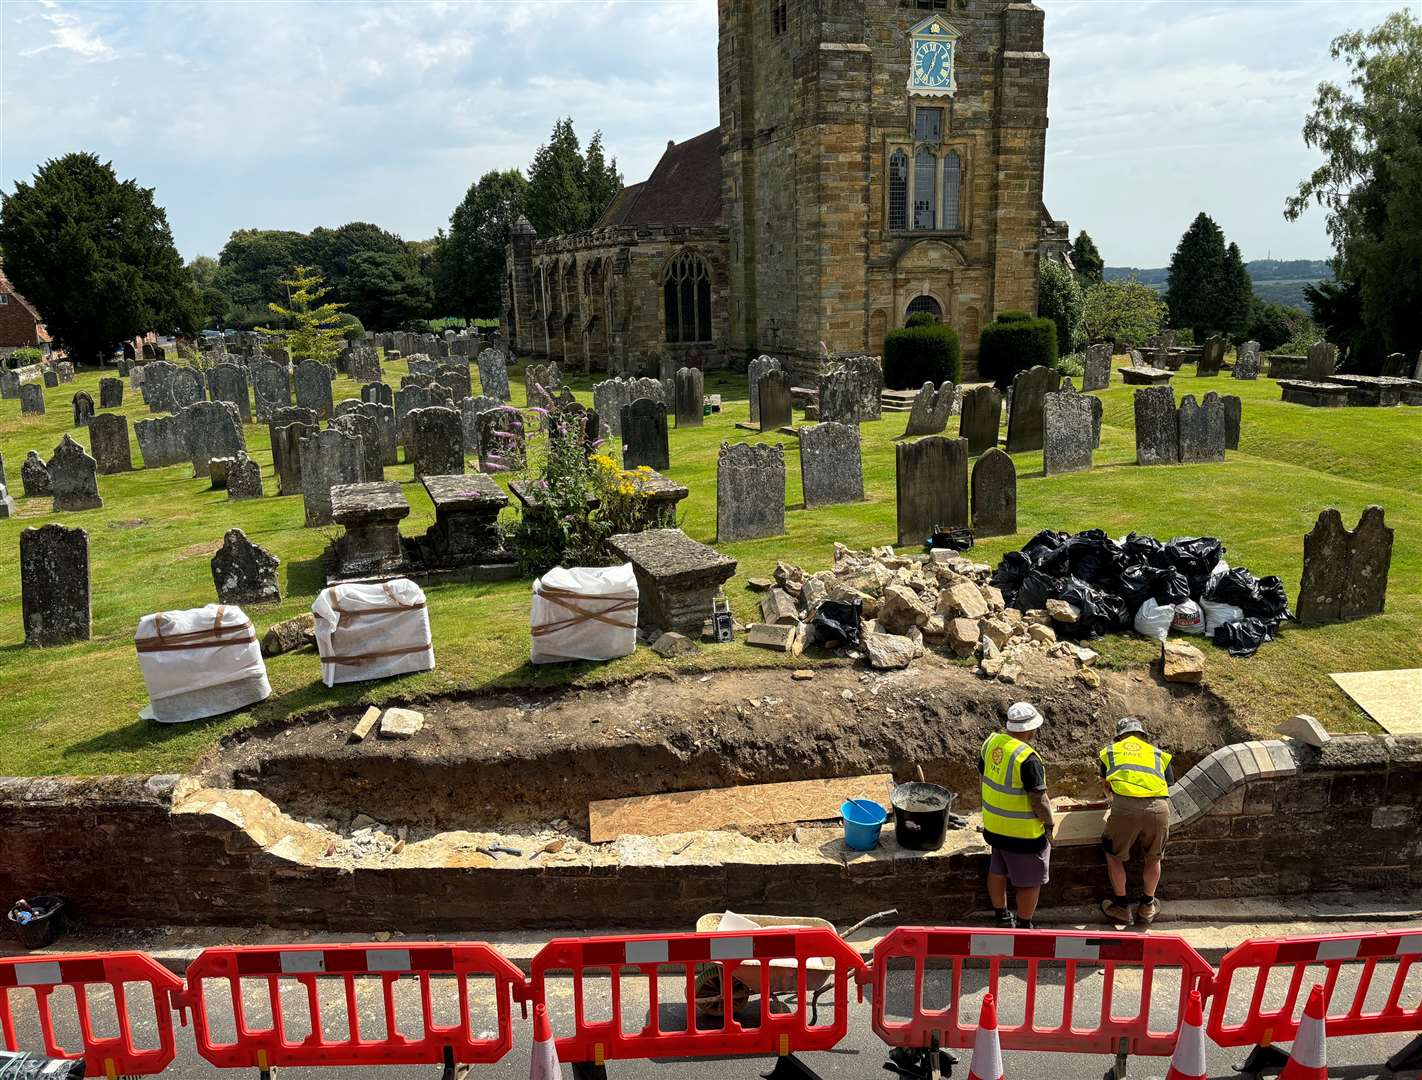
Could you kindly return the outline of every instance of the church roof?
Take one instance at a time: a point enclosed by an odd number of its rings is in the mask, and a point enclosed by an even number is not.
[[[708,226],[721,224],[721,187],[720,132],[717,128],[680,143],[670,143],[647,181],[624,187],[613,200],[595,227],[599,229],[624,226]]]

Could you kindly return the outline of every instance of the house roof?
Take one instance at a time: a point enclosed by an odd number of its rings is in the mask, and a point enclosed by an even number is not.
[[[9,294],[32,316],[37,324],[42,324],[43,320],[36,308],[21,294],[17,291],[5,275],[2,268],[0,268],[0,290]]]
[[[647,181],[624,187],[613,200],[595,227],[679,225],[684,226],[708,226],[721,224],[721,190],[720,133],[718,128],[679,143],[670,143]]]

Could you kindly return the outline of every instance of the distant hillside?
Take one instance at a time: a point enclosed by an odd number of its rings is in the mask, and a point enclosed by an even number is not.
[[[1246,267],[1253,283],[1255,295],[1265,301],[1278,303],[1308,311],[1308,306],[1303,297],[1303,286],[1323,280],[1332,280],[1332,273],[1326,261],[1318,260],[1255,260],[1247,263]],[[1163,293],[1167,285],[1168,268],[1105,267],[1104,274],[1106,280],[1118,280],[1133,277]]]

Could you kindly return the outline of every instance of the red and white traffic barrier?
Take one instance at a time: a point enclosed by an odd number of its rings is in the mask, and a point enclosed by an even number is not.
[[[1205,1080],[1206,1074],[1202,1000],[1199,991],[1192,991],[1189,1000],[1177,1043],[1165,1080]]]
[[[987,994],[984,999],[977,1028],[968,1080],[1005,1080],[998,1030],[995,999],[992,994]]]
[[[1280,1075],[1280,1080],[1327,1080],[1326,1032],[1325,1027],[1325,993],[1322,985],[1315,985],[1311,992],[1295,1039],[1292,1046],[1288,1063]]]

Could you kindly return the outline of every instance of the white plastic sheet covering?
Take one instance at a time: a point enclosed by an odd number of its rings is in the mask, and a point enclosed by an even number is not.
[[[534,582],[531,611],[531,663],[552,663],[579,660],[605,660],[628,655],[635,651],[639,590],[631,562],[618,566],[594,568],[555,568]]]
[[[212,604],[196,609],[162,612],[141,617],[134,637],[138,660],[151,701],[140,717],[166,723],[184,722],[227,713],[267,698],[272,693],[255,629],[243,611],[237,606]]]
[[[433,669],[435,660],[425,595],[415,583],[403,578],[377,584],[342,584],[325,589],[313,604],[317,645],[322,662],[322,681],[329,686]]]

